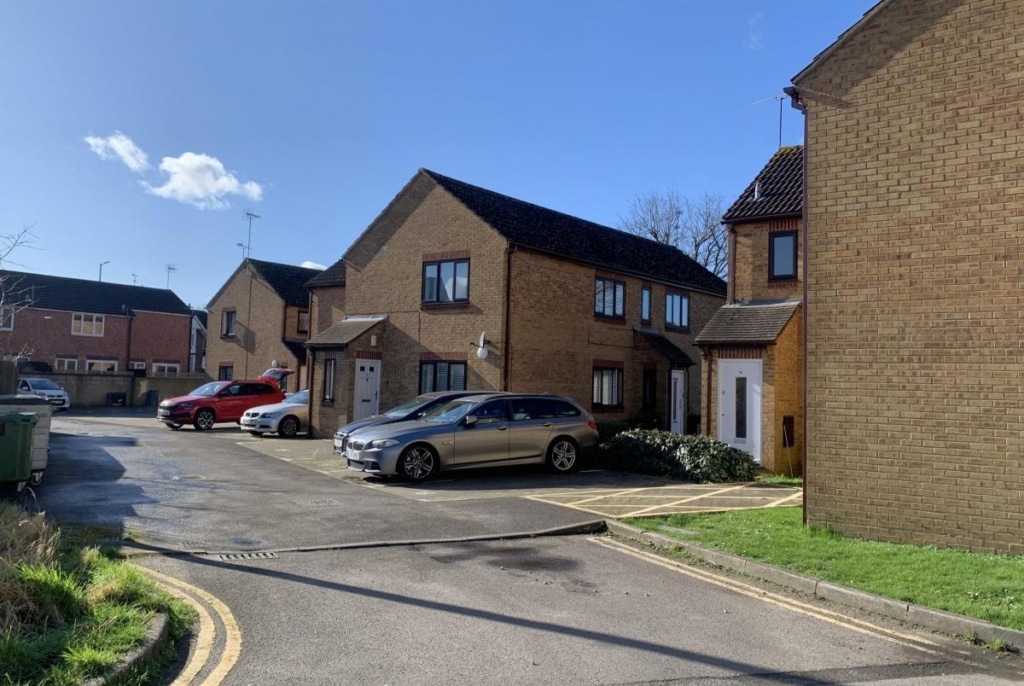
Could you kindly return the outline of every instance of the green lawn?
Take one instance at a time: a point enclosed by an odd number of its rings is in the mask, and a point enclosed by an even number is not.
[[[97,548],[61,540],[61,533],[41,515],[29,515],[15,506],[0,501],[0,663],[3,667],[2,685],[43,684],[50,686],[72,686],[92,677],[108,674],[120,657],[144,640],[148,623],[158,611],[169,615],[169,634],[176,639],[187,633],[196,613],[189,606],[163,592],[137,568],[101,553]],[[153,664],[127,678],[123,683],[142,685],[154,677],[161,666]]]
[[[848,538],[826,529],[803,527],[801,508],[774,508],[757,510],[743,510],[714,514],[685,514],[623,520],[634,526],[806,574],[825,580],[906,602],[966,615],[1009,628],[1024,630],[1024,556],[999,556],[930,547],[892,544]]]

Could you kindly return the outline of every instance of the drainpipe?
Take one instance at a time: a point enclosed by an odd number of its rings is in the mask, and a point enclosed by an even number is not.
[[[791,106],[802,113],[804,120],[802,201],[802,235],[801,239],[803,272],[802,277],[803,303],[802,334],[803,356],[802,364],[803,382],[803,407],[802,428],[804,440],[801,464],[803,487],[803,525],[808,525],[807,500],[808,480],[807,465],[809,453],[808,414],[808,325],[808,245],[809,241],[808,226],[808,175],[809,128],[807,103],[803,100],[797,87],[785,87],[784,92],[791,97]]]
[[[729,236],[728,257],[727,301],[727,305],[735,303],[735,286],[734,282],[735,276],[736,231],[734,224],[728,224],[727,228]]]
[[[711,410],[712,388],[712,374],[711,365],[712,355],[710,346],[702,349],[706,372],[706,393],[705,404],[706,426],[705,435],[712,436],[711,427]]]
[[[510,363],[511,341],[510,329],[511,315],[511,279],[513,255],[517,250],[517,246],[510,243],[506,251],[506,279],[504,337],[502,391],[508,391],[511,386],[510,379],[511,367]]]

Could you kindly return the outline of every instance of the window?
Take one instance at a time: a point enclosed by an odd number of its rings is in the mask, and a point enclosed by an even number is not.
[[[218,380],[223,381],[229,381],[233,379],[233,365],[220,365],[218,371]]]
[[[131,361],[129,364],[129,370],[146,370],[146,365],[145,361]]]
[[[234,337],[236,334],[236,314],[235,310],[226,310],[222,312],[222,316],[221,337]]]
[[[658,374],[657,370],[652,369],[643,371],[642,384],[642,409],[647,410],[652,410],[656,408],[657,390],[657,382]]]
[[[735,439],[747,439],[747,418],[746,405],[747,383],[747,377],[737,376],[735,380]]]
[[[86,371],[90,373],[113,373],[118,371],[118,362],[115,360],[106,360],[86,359]]]
[[[152,373],[156,376],[177,376],[180,371],[180,364],[176,363],[154,363],[152,367]]]
[[[769,280],[794,280],[797,276],[797,232],[792,230],[787,232],[776,232],[769,235]]]
[[[522,421],[557,418],[562,417],[578,417],[581,413],[575,406],[562,400],[531,398],[511,399],[512,415],[512,421]]]
[[[623,370],[619,368],[602,368],[594,367],[593,372],[593,395],[592,400],[594,408],[621,408],[623,404]]]
[[[104,334],[104,315],[100,315],[83,313],[74,313],[72,321],[72,335],[102,337]]]
[[[324,381],[322,399],[324,403],[333,403],[335,399],[336,371],[336,358],[327,358],[324,362]]]
[[[298,315],[297,331],[304,334],[309,332],[310,315],[308,311],[300,311]]]
[[[469,269],[469,260],[456,260],[454,261],[426,262],[423,266],[422,293],[423,302],[430,303],[439,303],[462,302],[468,301]]]
[[[595,281],[595,315],[620,318],[624,317],[625,283],[605,278],[597,277]]]
[[[688,316],[689,300],[688,296],[676,294],[666,294],[666,326],[677,328],[689,328],[689,323]]]
[[[455,390],[466,390],[467,362],[431,361],[433,362],[420,362],[420,394],[429,392]]]
[[[652,318],[651,312],[652,294],[652,290],[650,286],[643,286],[641,293],[641,322],[649,324]]]
[[[503,399],[486,403],[474,409],[471,413],[478,419],[477,423],[482,425],[489,424],[503,423],[508,421],[507,402]]]
[[[14,307],[8,306],[0,307],[0,331],[9,331],[14,329],[14,315],[15,311]]]
[[[65,357],[59,356],[55,358],[54,368],[57,372],[77,372],[78,368],[78,359],[74,357]]]

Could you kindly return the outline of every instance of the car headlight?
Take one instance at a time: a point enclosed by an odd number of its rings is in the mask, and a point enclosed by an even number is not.
[[[260,416],[265,419],[271,419],[279,417],[282,413],[279,411],[270,412],[262,413]]]
[[[390,447],[399,444],[399,441],[394,439],[379,439],[377,440],[371,441],[367,447],[369,449],[382,449]]]

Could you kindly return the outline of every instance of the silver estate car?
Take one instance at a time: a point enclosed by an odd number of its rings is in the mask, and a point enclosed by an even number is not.
[[[382,475],[397,475],[413,481],[421,481],[441,471],[470,468],[546,463],[554,472],[567,473],[577,469],[582,457],[598,443],[598,434],[593,416],[570,399],[558,396],[490,393],[470,396],[449,401],[416,420],[365,428],[348,439],[345,453],[349,469]]]

